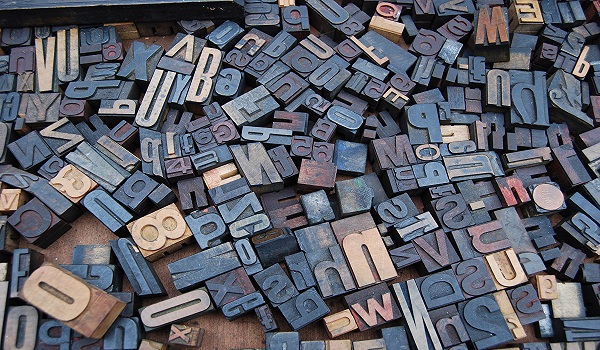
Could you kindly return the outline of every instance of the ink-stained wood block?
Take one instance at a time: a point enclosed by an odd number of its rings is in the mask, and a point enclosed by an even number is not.
[[[48,263],[43,265],[30,275],[19,294],[21,298],[85,336],[97,339],[103,336],[125,306],[124,303],[97,288],[87,284],[67,271]],[[62,295],[67,295],[75,301],[71,304],[64,303]],[[54,288],[48,289],[43,287],[48,285]]]
[[[3,342],[5,348],[28,348],[33,349],[36,347],[37,339],[37,330],[40,316],[38,310],[33,307],[28,305],[16,306],[8,307],[8,311],[6,313],[6,324]]]
[[[9,144],[5,144],[11,152],[14,157],[19,163],[24,170],[28,170],[36,168],[51,157],[52,153],[51,149],[48,146],[42,139],[37,131],[33,131]]]
[[[86,142],[81,142],[75,150],[66,155],[66,159],[92,180],[110,192],[114,192],[117,186],[121,184],[129,174],[127,171],[111,161],[103,157],[96,149]]]
[[[112,232],[118,235],[124,235],[126,231],[126,224],[132,220],[133,216],[122,206],[116,201],[105,191],[101,189],[96,189],[87,194],[82,201],[84,207]]]
[[[272,116],[274,112],[279,106],[275,99],[271,95],[267,89],[263,86],[260,86],[252,90],[223,105],[222,108],[233,121],[237,127],[241,127],[245,125],[254,125],[258,126],[264,124],[267,119]]]
[[[240,172],[247,180],[251,189],[259,193],[275,191],[283,189],[283,181],[276,168],[268,155],[264,146],[260,143],[251,143],[247,145],[234,145],[230,147],[232,153],[237,166]]]
[[[287,348],[295,350],[300,350],[300,337],[298,332],[271,332],[266,334],[266,350],[274,350],[276,349]]]
[[[144,258],[136,245],[128,239],[124,238],[111,241],[111,247],[133,288],[139,296],[158,296],[166,293],[164,288],[154,269]]]
[[[288,227],[293,230],[304,227],[308,224],[306,217],[304,215],[304,211],[299,201],[296,197],[296,191],[291,187],[287,187],[280,191],[268,193],[261,196],[261,200],[265,210],[269,216],[273,227],[278,228]]]
[[[337,140],[335,144],[333,159],[333,163],[337,166],[339,174],[359,176],[364,174],[366,165],[367,153],[368,150],[367,145],[341,140]]]
[[[233,245],[228,242],[216,246],[173,262],[167,265],[168,269],[172,276],[176,288],[183,291],[192,289],[209,279],[217,276],[221,274],[235,269],[241,266],[238,256],[233,249]]]
[[[309,225],[315,225],[323,222],[335,220],[335,214],[324,190],[321,190],[300,196],[300,202]]]
[[[307,159],[303,159],[301,163],[297,185],[299,190],[305,192],[309,192],[321,190],[329,191],[333,189],[337,172],[337,168],[334,164],[327,162],[319,162]]]
[[[459,311],[465,323],[466,328],[471,340],[477,349],[483,349],[500,345],[512,341],[513,337],[506,324],[499,306],[492,296],[482,296],[463,302],[459,304]]]
[[[62,264],[60,267],[70,272],[81,279],[85,282],[107,292],[118,292],[122,290],[122,280],[123,278],[122,271],[118,266],[106,264],[106,265],[71,264],[70,264]]]
[[[321,297],[317,292],[315,288],[307,290],[278,306],[285,319],[286,319],[291,328],[295,331],[305,327],[309,324],[321,319],[328,314],[329,314],[330,310]]]
[[[348,295],[344,297],[344,302],[351,312],[355,319],[359,329],[362,331],[376,327],[401,317],[400,310],[396,302],[393,298],[391,292],[385,283],[379,283],[370,287]]]
[[[540,321],[545,318],[545,316],[539,299],[538,294],[531,284],[526,284],[506,291],[514,309],[522,325],[525,325]]]
[[[347,265],[343,255],[341,249],[337,244],[323,249],[313,251],[307,255],[308,262],[317,281],[320,294],[326,298],[344,294],[355,289],[357,289],[350,270]]]
[[[167,350],[169,346],[169,345],[150,340],[146,339],[142,339],[142,340],[139,347],[138,346],[138,350]]]
[[[140,318],[146,331],[154,330],[166,327],[174,323],[181,323],[198,317],[206,313],[215,310],[206,288],[201,288],[146,306],[140,310]]]
[[[366,183],[362,177],[355,178],[336,182],[335,187],[336,197],[338,201],[341,216],[345,217],[362,213],[369,211],[372,205],[374,194],[372,188],[368,187]]]
[[[15,249],[19,247],[19,236],[17,232],[10,227],[7,223],[8,217],[3,215],[0,218],[0,256],[8,256],[12,254]],[[6,277],[8,270],[7,264],[3,265],[0,265],[0,281],[6,280]]]
[[[273,306],[279,307],[284,303],[299,295],[298,291],[290,279],[278,263],[266,268],[253,276],[256,282]]]
[[[526,337],[526,334],[522,324],[517,316],[514,308],[510,301],[506,291],[498,291],[493,294],[494,298],[498,304],[501,313],[511,333],[514,340],[522,339]]]
[[[253,293],[255,290],[244,268],[240,267],[210,279],[206,281],[206,286],[211,295],[216,307],[221,307],[228,303],[232,302],[246,295]]]
[[[496,287],[482,257],[476,257],[452,265],[452,269],[461,287],[464,296],[468,299],[488,293],[496,291]]]
[[[22,289],[25,282],[32,272],[43,264],[45,256],[35,250],[27,248],[22,248],[20,249],[15,249],[13,252],[10,279],[10,291],[8,295],[11,298],[17,298],[19,293]]]
[[[46,320],[42,319],[39,324],[37,347],[44,350],[60,348],[61,347],[71,347],[70,343],[72,335],[72,330],[57,320],[49,319]]]
[[[34,198],[24,205],[18,208],[8,219],[8,223],[29,242],[42,248],[46,248],[72,227],[60,218],[38,199]]]
[[[231,321],[248,313],[260,306],[265,305],[264,298],[260,292],[257,291],[244,296],[243,296],[238,299],[231,302],[227,304],[222,307],[223,314],[227,320]]]
[[[258,320],[262,327],[264,332],[266,333],[270,332],[277,331],[279,328],[278,324],[274,317],[270,307],[267,305],[262,305],[254,309]]]
[[[430,318],[436,329],[442,343],[446,347],[454,346],[470,340],[469,336],[463,321],[460,317],[457,307],[454,305],[450,305],[441,308],[429,311]]]
[[[323,321],[326,328],[327,333],[330,338],[334,338],[341,335],[346,334],[355,330],[359,328],[358,327],[354,317],[349,309],[345,309],[341,311],[334,314],[329,315],[323,318]]]
[[[425,304],[419,293],[415,280],[407,280],[409,281],[392,284],[391,289],[402,313],[405,319],[405,324],[409,334],[410,347],[421,350],[430,349],[442,349],[442,345],[440,339],[437,334],[431,319],[426,309]]]
[[[192,233],[186,223],[182,215],[174,204],[165,207],[143,217],[127,225],[127,227],[143,256],[150,261],[156,261],[166,254],[180,249],[191,241],[192,237]]]
[[[173,347],[180,348],[189,348],[200,347],[201,345],[205,330],[201,328],[197,327],[190,326],[177,324],[172,324],[169,335],[168,344]]]
[[[458,254],[446,235],[440,229],[435,231],[413,239],[412,242],[420,257],[424,268],[430,273],[457,262],[460,260]]]
[[[432,309],[456,303],[465,299],[458,281],[454,274],[450,270],[446,270],[423,277],[417,278],[416,282],[420,289],[424,301],[428,309]]]

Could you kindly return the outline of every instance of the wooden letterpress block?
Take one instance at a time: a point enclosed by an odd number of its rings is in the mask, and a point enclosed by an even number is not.
[[[451,271],[447,270],[446,271],[438,272],[434,274],[423,277],[417,278],[416,282],[420,289],[424,301],[428,309],[432,309],[459,302],[465,299],[458,281],[455,276]]]
[[[331,339],[341,335],[351,332],[359,328],[358,327],[354,317],[349,309],[345,309],[341,311],[323,318],[323,321],[326,328],[327,333]]]
[[[257,273],[263,270],[262,265],[253,247],[250,243],[249,239],[245,238],[244,239],[240,239],[234,242],[234,247],[239,257],[242,264],[248,275],[252,275]]]
[[[200,347],[202,342],[203,336],[205,331],[201,328],[184,325],[172,324],[170,330],[168,342],[169,346],[172,346],[178,348],[189,348]]]
[[[215,307],[221,307],[242,297],[255,292],[254,286],[253,286],[244,269],[240,267],[236,269],[218,276],[206,281],[206,286],[210,293],[215,303]]]
[[[412,242],[421,258],[424,268],[430,273],[457,262],[460,260],[458,255],[455,249],[450,242],[447,236],[443,232],[442,230],[437,230],[435,231],[416,238]]]
[[[334,245],[329,247],[314,251],[307,255],[308,262],[316,278],[320,293],[325,298],[327,298],[346,293],[355,289],[356,287],[349,268],[346,263],[343,255],[339,246]],[[335,274],[331,273],[335,270]]]
[[[28,305],[16,306],[9,307],[6,316],[6,325],[4,335],[4,346],[7,348],[28,348],[33,349],[36,347],[37,339],[37,330],[40,316],[38,310],[33,307]]]
[[[275,264],[266,268],[253,276],[256,282],[273,306],[279,306],[284,303],[299,295],[298,291],[292,282],[279,264]]]
[[[260,193],[274,191],[283,189],[283,181],[280,176],[268,155],[263,145],[259,143],[252,143],[245,146],[236,145],[230,147],[236,163],[242,174],[248,181],[250,188]]]
[[[43,264],[44,256],[40,253],[34,250],[27,248],[23,248],[21,249],[15,249],[13,253],[10,277],[10,293],[7,295],[11,298],[17,298],[19,293],[22,289],[25,282],[34,270]]]
[[[122,272],[120,268],[114,265],[98,265],[76,264],[66,264],[59,266],[80,278],[85,282],[107,292],[114,292],[121,291],[122,287]]]
[[[471,244],[476,251],[482,254],[487,254],[507,249],[512,247],[511,243],[507,236],[505,229],[503,227],[501,222],[495,220],[490,222],[467,228],[467,232],[472,239]]]
[[[300,202],[309,225],[313,225],[328,221],[334,220],[336,218],[330,203],[324,190],[321,190],[300,196]]]
[[[269,266],[276,263],[284,261],[285,256],[299,252],[298,244],[294,236],[288,228],[282,229],[273,229],[266,232],[253,236],[251,240],[254,245],[261,262],[262,262],[264,266]]]
[[[464,321],[469,335],[476,348],[479,349],[500,345],[509,342],[513,340],[513,336],[506,324],[499,306],[492,296],[486,295],[460,303],[459,306],[459,311]]]
[[[422,350],[429,349],[441,349],[442,345],[429,315],[427,312],[424,301],[421,297],[415,280],[407,280],[409,281],[393,284],[391,287],[400,309],[406,320],[406,325],[409,331],[411,348]]]
[[[336,197],[339,204],[340,216],[345,217],[369,211],[372,205],[374,194],[372,188],[368,187],[363,177],[335,182],[335,187]]]
[[[272,332],[266,334],[266,350],[272,350],[286,348],[298,350],[300,349],[300,337],[298,332]]]
[[[269,306],[267,305],[263,305],[255,308],[255,312],[258,320],[262,327],[265,333],[276,331],[280,328],[279,327]]]
[[[138,350],[167,350],[169,347],[169,345],[150,340],[146,339],[142,339],[142,340],[139,347],[138,346]]]
[[[396,301],[393,299],[392,294],[385,283],[379,283],[368,288],[348,295],[343,300],[352,313],[360,330],[362,331],[376,327],[399,318],[401,314]]]
[[[143,256],[147,259],[153,261],[160,259],[165,253],[169,253],[180,249],[191,240],[192,234],[182,215],[174,204],[168,206],[143,217],[127,225],[127,226],[140,250]],[[153,230],[158,234],[157,238],[152,239],[150,235]]]
[[[19,189],[10,189],[6,188],[1,190],[0,195],[0,213],[5,214],[11,214],[20,208],[28,200],[28,196],[23,190]]]
[[[140,310],[140,318],[146,331],[149,331],[166,327],[174,323],[184,322],[198,317],[203,314],[214,310],[209,294],[205,288],[200,288],[150,305],[145,307]]]
[[[460,344],[460,343],[469,341],[470,339],[463,321],[462,320],[455,305],[451,305],[430,311],[429,312],[430,317],[439,335],[441,341],[444,346],[448,347]]]
[[[330,310],[321,297],[317,292],[315,288],[307,290],[278,306],[283,315],[292,329],[296,331],[306,326],[311,323],[321,319],[328,314],[329,314]]]
[[[535,275],[535,286],[541,301],[547,301],[554,300],[558,298],[558,294],[556,277],[553,275]]]
[[[252,90],[223,105],[222,108],[233,121],[237,127],[241,127],[245,125],[261,125],[270,117],[279,106],[275,100],[264,86],[260,86]]]
[[[308,253],[337,245],[336,239],[329,223],[323,223],[321,224],[315,225],[295,231],[296,238],[301,250]]]
[[[33,131],[15,141],[5,145],[19,163],[24,170],[34,169],[50,158],[52,154],[51,150],[43,140],[37,131]]]
[[[128,172],[131,173],[135,172],[140,166],[140,159],[126,149],[121,145],[114,141],[107,135],[100,137],[95,146],[98,150],[110,160]]]
[[[523,339],[526,335],[525,331],[510,301],[506,291],[499,291],[492,294],[494,298],[498,304],[501,313],[511,333],[514,340]]]
[[[237,255],[233,249],[232,243],[224,243],[208,249],[207,249],[193,255],[188,256],[167,265],[170,272],[174,280],[175,287],[179,290],[185,291],[194,288],[203,282],[224,273],[235,269],[241,266],[240,262]]]
[[[111,246],[117,258],[133,288],[138,295],[143,296],[158,296],[166,293],[162,284],[152,266],[144,258],[137,247],[129,239],[123,238],[111,242]]]
[[[288,187],[280,191],[268,193],[261,196],[261,200],[266,211],[270,218],[273,227],[278,228],[288,227],[295,230],[308,224],[306,217],[303,214],[302,206],[296,197],[295,189]]]
[[[574,279],[579,273],[580,268],[584,261],[585,257],[585,253],[571,246],[564,242],[560,249],[560,256],[553,261],[550,267],[550,270],[555,272],[560,276],[567,279]]]
[[[83,198],[82,203],[85,208],[97,218],[112,232],[118,235],[124,235],[126,231],[126,224],[134,218],[127,210],[111,197],[108,193],[101,189],[97,189],[92,191]]]
[[[234,163],[228,163],[214,169],[207,171],[202,174],[206,187],[210,190],[241,178],[238,172],[238,169]]]
[[[16,210],[8,219],[8,223],[29,242],[42,248],[46,248],[72,227],[60,218],[38,199],[35,198],[30,201]]]
[[[228,229],[225,223],[214,207],[210,207],[203,210],[197,210],[190,213],[185,219],[200,247],[203,249],[223,243],[221,239]]]
[[[227,304],[222,307],[223,314],[227,320],[231,321],[248,313],[260,306],[265,305],[265,301],[262,294],[257,291],[244,296]]]
[[[525,325],[540,321],[545,318],[545,316],[537,293],[531,284],[526,284],[506,291],[512,305],[522,325]]]
[[[330,191],[334,187],[337,168],[334,164],[327,162],[319,162],[307,159],[303,159],[299,171],[299,175],[297,184],[300,191],[308,192],[312,191],[323,190]]]
[[[67,165],[59,171],[59,172],[55,177],[50,180],[49,184],[75,203],[79,203],[86,195],[97,187],[97,183],[92,180],[82,172],[72,165]]]
[[[62,324],[59,320],[48,319],[46,320],[41,320],[40,323],[38,334],[37,348],[44,350],[55,349],[57,348],[71,346],[72,329]]]
[[[104,158],[96,149],[86,142],[81,142],[76,149],[68,154],[66,159],[92,180],[110,192],[112,192],[125,180],[125,176],[129,176],[129,173],[123,168],[108,159]]]
[[[506,288],[515,286],[527,282],[527,277],[513,249],[508,249],[488,255],[485,256],[486,263],[495,283],[497,289],[501,290]]]
[[[30,275],[19,294],[21,298],[85,336],[98,339],[103,336],[124,307],[124,303],[97,288],[87,284],[65,270],[48,263],[40,267]],[[70,304],[65,302],[61,297],[67,295],[75,301]],[[54,287],[49,289],[42,286]]]

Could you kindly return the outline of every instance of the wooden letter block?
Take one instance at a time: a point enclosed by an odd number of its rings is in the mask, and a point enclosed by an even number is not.
[[[5,214],[11,214],[17,210],[20,207],[25,204],[28,198],[26,193],[20,189],[10,189],[6,188],[1,190],[0,195],[0,213]]]
[[[440,339],[437,334],[431,319],[428,313],[424,302],[420,295],[415,280],[407,280],[409,281],[393,284],[391,287],[405,320],[405,324],[409,331],[411,348],[422,350],[442,350],[442,345]]]
[[[166,327],[174,323],[184,322],[198,317],[207,312],[214,310],[209,294],[204,287],[150,305],[140,310],[140,318],[147,332],[149,331]]]
[[[9,307],[6,316],[6,325],[4,333],[4,339],[3,346],[7,349],[35,349],[37,341],[37,331],[40,315],[38,310],[33,307],[28,305],[18,306]]]
[[[127,226],[132,236],[139,248],[143,256],[150,261],[155,261],[167,254],[179,250],[184,245],[191,242],[192,234],[182,215],[174,204],[168,206],[141,218],[131,223]]]
[[[152,265],[148,263],[133,242],[125,238],[111,241],[111,246],[118,260],[133,288],[138,295],[143,296],[158,296],[166,294],[165,290]]]
[[[485,260],[494,280],[494,282],[499,290],[518,285],[527,282],[527,277],[513,249],[512,248],[485,256]]]
[[[98,339],[103,336],[125,306],[125,303],[97,288],[87,284],[67,271],[47,262],[31,274],[24,285],[19,295],[24,300],[78,332],[87,337]],[[71,303],[65,301],[71,299]]]
[[[180,348],[196,348],[201,346],[202,341],[204,333],[204,329],[196,327],[184,325],[176,324],[172,324],[170,330],[168,342],[169,346]]]
[[[379,283],[363,290],[347,295],[344,299],[345,303],[351,311],[355,319],[359,329],[362,331],[376,327],[401,317],[400,310],[389,289],[385,283]]]
[[[59,171],[59,173],[48,183],[68,198],[74,203],[78,203],[86,195],[97,187],[97,183],[93,181],[83,173],[72,165],[67,165]]]
[[[494,347],[512,341],[513,337],[507,325],[497,301],[490,295],[485,295],[459,304],[459,311],[463,319],[471,340],[477,349],[484,349]]]
[[[354,317],[349,309],[345,309],[341,311],[323,318],[324,325],[325,325],[327,333],[331,339],[341,335],[351,332],[359,328],[358,327]]]

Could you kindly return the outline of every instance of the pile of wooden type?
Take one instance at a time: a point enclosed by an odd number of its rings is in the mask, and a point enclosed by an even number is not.
[[[202,321],[207,317],[261,324],[267,350],[488,349],[600,349],[600,0],[398,0],[394,2],[314,0],[245,0],[244,17],[227,19],[112,23],[101,25],[3,28],[0,38],[0,333],[4,349],[222,349],[214,339],[233,337]],[[329,339],[301,341],[302,331],[317,327],[327,332]],[[247,346],[242,332],[226,342],[241,348]],[[111,239],[84,245],[101,232],[110,231]],[[355,338],[357,332],[372,332],[372,339]],[[96,230],[76,229],[93,220]]]

